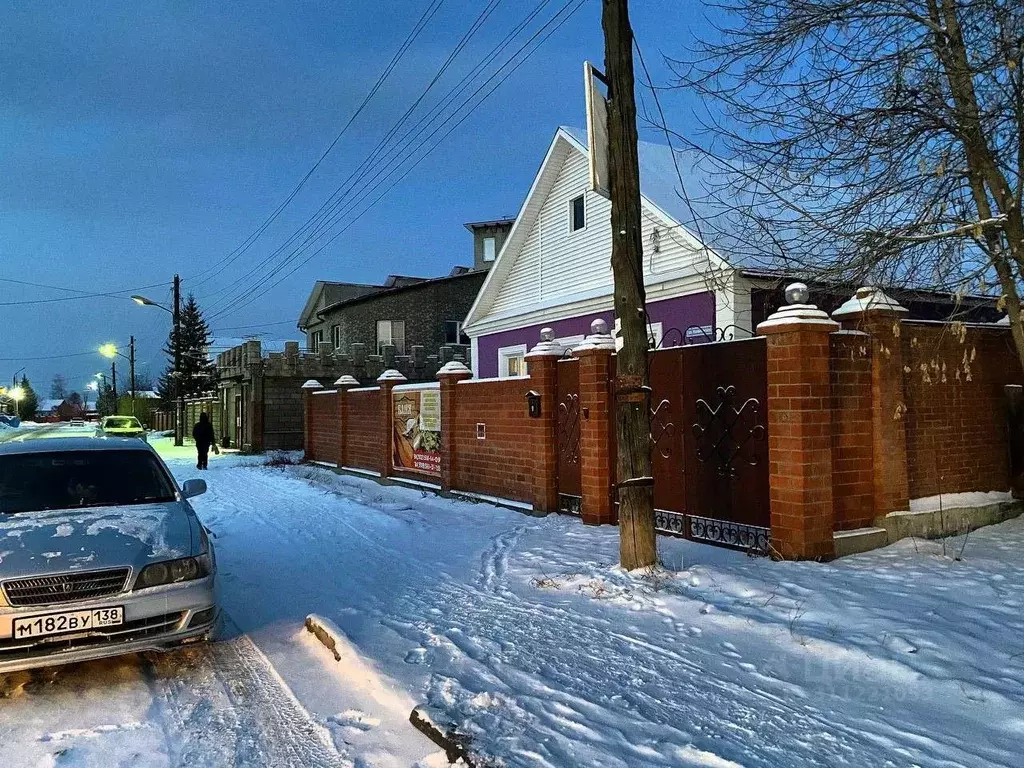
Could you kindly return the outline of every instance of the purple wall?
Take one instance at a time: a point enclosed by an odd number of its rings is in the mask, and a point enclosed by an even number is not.
[[[582,334],[589,334],[591,321],[599,317],[608,322],[609,330],[613,327],[614,312],[608,311],[532,325],[512,330],[478,337],[479,376],[483,378],[498,377],[498,348],[526,343],[528,350],[540,341],[540,330],[544,327],[553,327],[557,339]],[[715,320],[715,300],[713,292],[705,292],[651,303],[647,305],[648,314],[651,322],[662,322],[664,334],[668,334],[669,329],[678,329],[681,333],[689,326],[712,326]],[[678,336],[674,332],[669,342],[678,344]]]

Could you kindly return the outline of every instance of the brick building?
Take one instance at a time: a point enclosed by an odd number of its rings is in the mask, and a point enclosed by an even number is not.
[[[392,346],[397,357],[408,355],[413,347],[420,346],[433,355],[444,345],[468,345],[468,339],[462,331],[462,323],[511,227],[511,219],[468,223],[466,227],[474,236],[474,261],[472,267],[457,266],[446,276],[431,278],[391,275],[381,285],[317,282],[299,319],[298,327],[306,336],[306,347],[311,352],[318,352],[322,343],[328,344],[335,354],[350,355],[354,345],[361,344],[371,354],[384,355],[385,347]]]

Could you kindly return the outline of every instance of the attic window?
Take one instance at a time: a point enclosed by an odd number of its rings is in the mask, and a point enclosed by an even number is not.
[[[495,260],[496,252],[496,242],[494,237],[485,237],[482,242],[483,244],[483,262],[492,262]]]
[[[582,194],[570,201],[570,231],[575,232],[584,229],[586,225],[585,214],[585,199]]]

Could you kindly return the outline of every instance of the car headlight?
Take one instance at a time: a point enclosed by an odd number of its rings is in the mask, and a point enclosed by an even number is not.
[[[147,566],[142,570],[135,584],[135,590],[199,579],[208,576],[212,570],[210,558],[208,552],[199,556],[155,563]]]

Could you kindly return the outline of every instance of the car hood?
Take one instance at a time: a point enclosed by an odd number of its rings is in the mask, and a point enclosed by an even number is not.
[[[17,513],[12,515],[0,515],[0,580],[74,570],[93,570],[115,567],[132,566],[136,572],[151,562],[190,556],[193,552],[193,537],[199,534],[193,530],[191,518],[184,501],[155,504]]]

